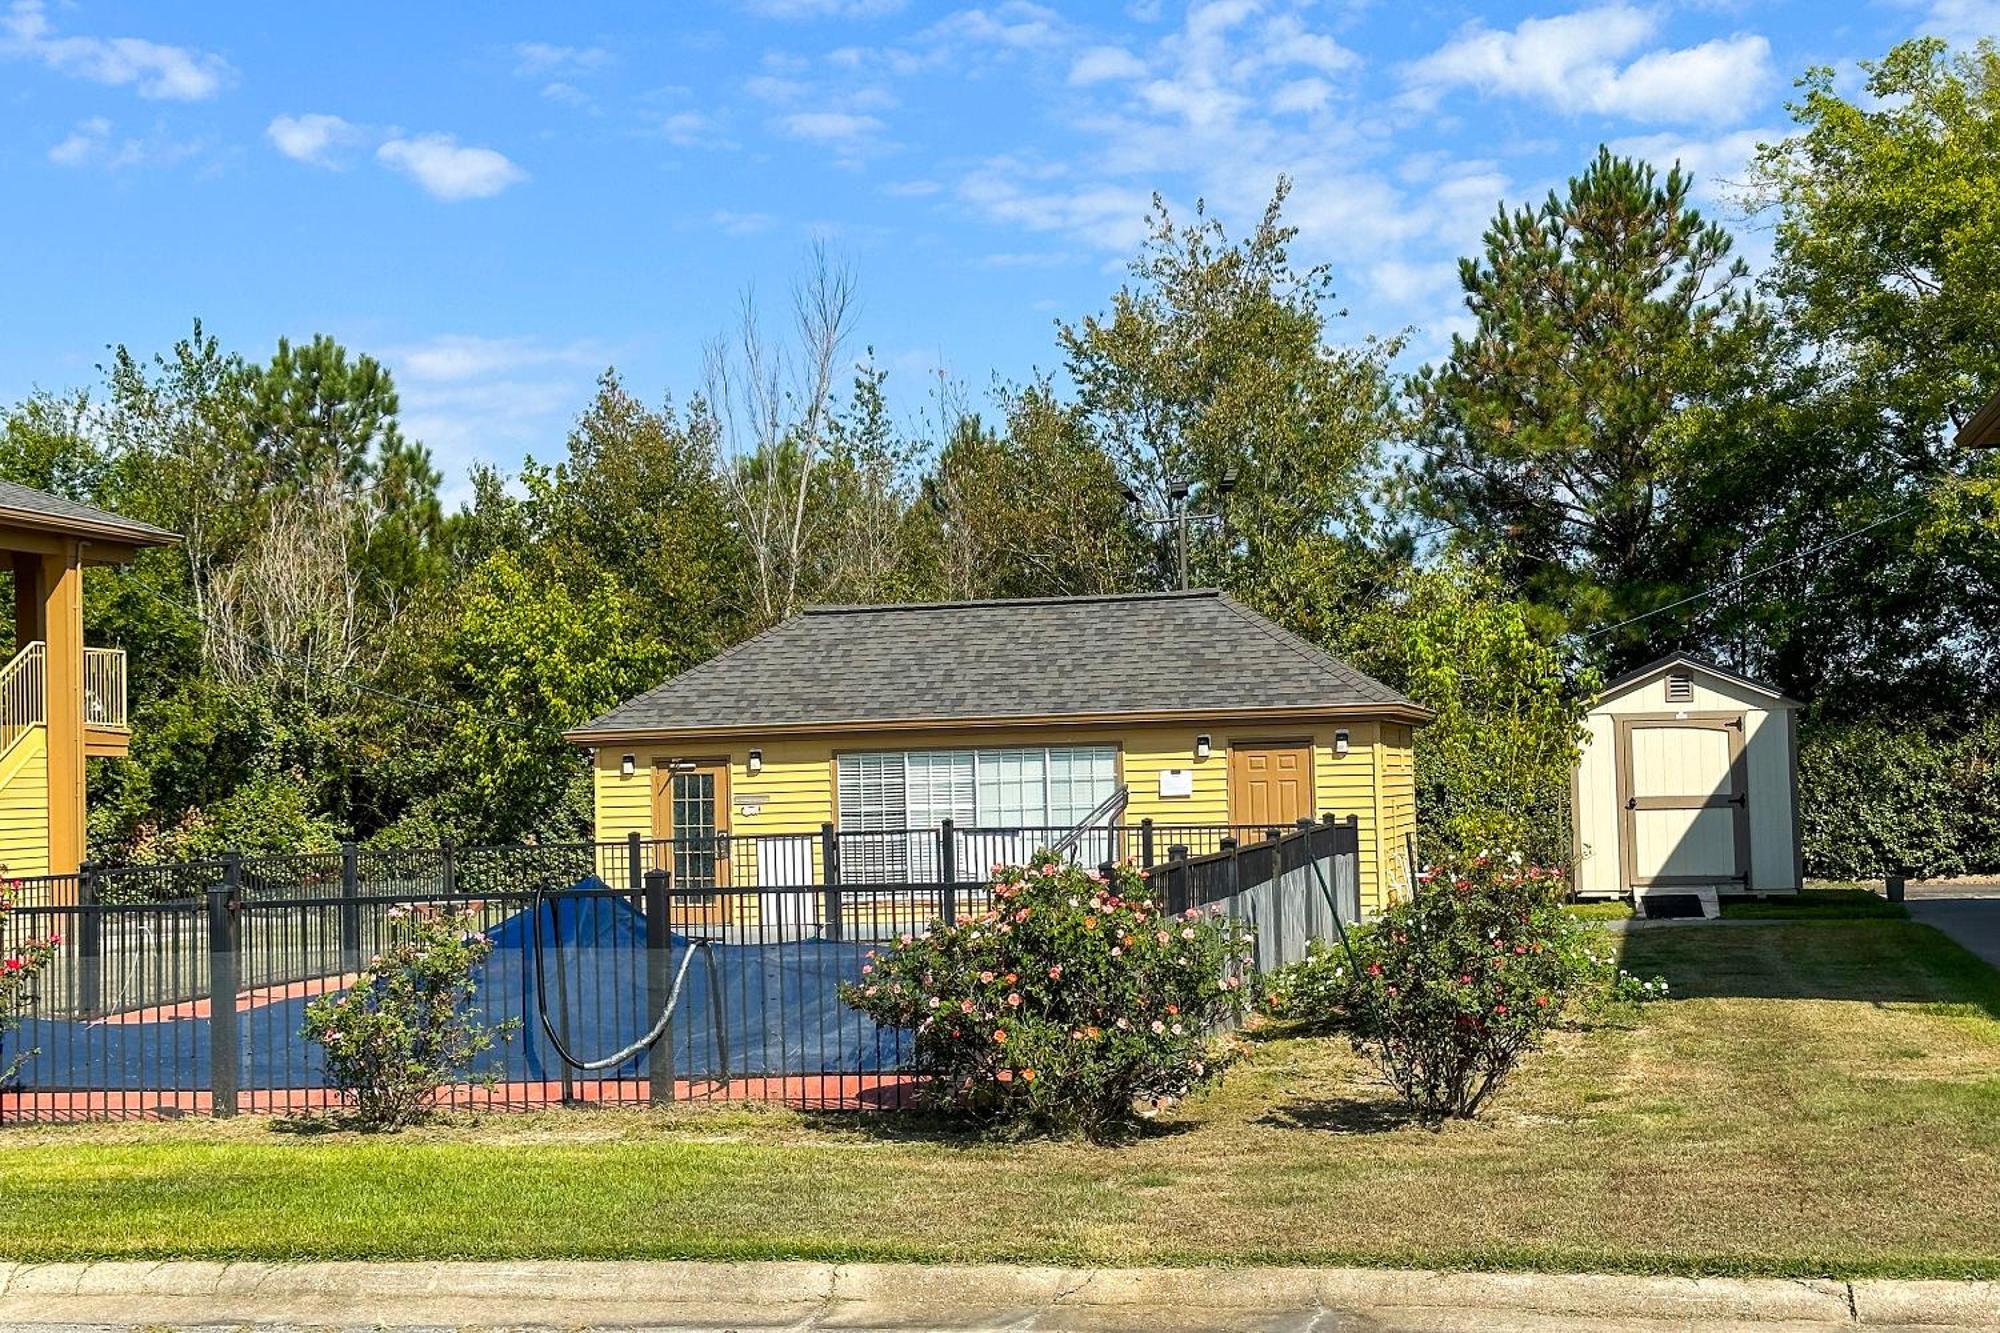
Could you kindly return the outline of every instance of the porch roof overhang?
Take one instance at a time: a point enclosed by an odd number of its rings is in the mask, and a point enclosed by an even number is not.
[[[60,554],[71,540],[81,543],[84,562],[99,565],[129,562],[141,549],[177,544],[183,540],[178,534],[113,512],[15,483],[0,481],[0,550],[38,554]]]

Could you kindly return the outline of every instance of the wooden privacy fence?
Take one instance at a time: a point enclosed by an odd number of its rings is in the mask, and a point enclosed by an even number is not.
[[[389,938],[399,908],[453,903],[496,942],[474,1001],[486,1023],[515,1025],[513,1039],[482,1060],[478,1081],[444,1091],[447,1104],[480,1108],[680,1100],[763,1100],[822,1107],[896,1107],[924,1075],[909,1034],[877,1026],[838,1000],[839,985],[857,979],[869,949],[990,903],[991,866],[1057,844],[1061,830],[978,829],[927,830],[688,841],[342,852],[146,868],[127,879],[100,870],[61,886],[72,901],[43,901],[0,916],[0,955],[36,938],[61,937],[54,965],[36,981],[16,1032],[0,1041],[0,1068],[26,1057],[0,1092],[0,1121],[309,1111],[336,1103],[315,1048],[303,1037],[303,1012],[315,996],[343,990]],[[1302,959],[1308,942],[1358,918],[1356,829],[1352,820],[1291,828],[1095,828],[1069,848],[1077,862],[1156,856],[1149,872],[1173,910],[1213,906],[1254,926],[1259,969]],[[621,1051],[650,1029],[663,1007],[660,980],[692,959],[680,1006],[660,1043],[612,1068],[588,1072],[561,1058],[543,1024],[584,1061]]]

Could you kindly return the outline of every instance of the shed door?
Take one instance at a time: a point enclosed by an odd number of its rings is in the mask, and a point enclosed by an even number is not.
[[[1748,856],[1747,768],[1743,758],[1744,718],[1738,715],[1663,719],[1621,719],[1619,728],[1622,801],[1622,867],[1627,884],[1634,887],[1715,885],[1739,888],[1747,884]]]
[[[1266,743],[1232,743],[1230,754],[1231,782],[1230,819],[1233,824],[1274,826],[1287,825],[1313,815],[1313,762],[1310,742]]]

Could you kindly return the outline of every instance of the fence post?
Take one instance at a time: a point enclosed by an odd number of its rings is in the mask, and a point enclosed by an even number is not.
[[[642,1019],[648,1028],[665,1012],[671,996],[671,969],[670,876],[668,870],[657,868],[643,873],[648,1010]],[[649,1102],[657,1105],[674,1101],[673,1035],[671,1025],[647,1053],[649,1077]]]
[[[343,975],[351,975],[360,971],[361,949],[361,918],[357,844],[345,840],[341,845],[340,907],[339,911],[340,931],[341,967]]]
[[[823,884],[822,929],[825,939],[836,941],[844,939],[844,927],[841,916],[840,873],[840,850],[837,833],[833,823],[823,823],[821,831]]]
[[[95,863],[86,861],[79,868],[77,902],[79,907],[77,937],[78,959],[78,1006],[84,1018],[96,1018],[103,1010],[102,938],[103,914],[99,907],[98,871]]]
[[[233,853],[225,855],[224,881],[206,890],[210,945],[209,988],[211,1112],[215,1118],[229,1118],[237,1114],[241,1051],[238,1030],[237,998],[239,987],[241,938],[238,914],[239,869]]]
[[[1154,824],[1152,817],[1148,816],[1140,820],[1140,864],[1143,869],[1151,869],[1155,863]]]
[[[947,926],[956,922],[957,853],[954,820],[947,816],[940,824],[940,875],[942,887],[940,904],[942,920]]]
[[[1168,847],[1167,890],[1163,896],[1167,911],[1171,914],[1180,914],[1192,906],[1192,886],[1187,863],[1189,856],[1189,846],[1182,844],[1173,844]]]
[[[628,832],[627,842],[628,864],[628,886],[635,891],[644,890],[646,883],[644,876],[642,837],[638,830]]]
[[[446,838],[441,841],[440,854],[441,859],[440,870],[441,893],[446,896],[455,895],[457,878],[454,853],[454,843],[452,839]]]

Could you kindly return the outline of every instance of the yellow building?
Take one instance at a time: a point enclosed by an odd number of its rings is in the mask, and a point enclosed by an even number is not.
[[[891,881],[932,871],[943,820],[960,830],[962,873],[975,878],[993,861],[1026,854],[1077,826],[1117,825],[1082,845],[1137,853],[1142,834],[1162,859],[1175,844],[1209,852],[1225,834],[1245,840],[1302,818],[1354,818],[1358,826],[1362,904],[1372,910],[1406,890],[1415,808],[1412,732],[1428,712],[1216,591],[807,610],[568,734],[593,752],[597,837],[675,839],[672,867],[683,890],[739,890],[814,883],[824,871],[819,834],[828,825],[841,833],[842,880]]]
[[[143,548],[178,541],[171,532],[24,486],[0,482],[0,551],[6,551],[13,579],[16,639],[12,658],[0,671],[0,873],[12,878],[76,872],[85,852],[86,757],[117,757],[129,752],[124,651],[84,646],[82,584],[85,567],[127,563]]]

